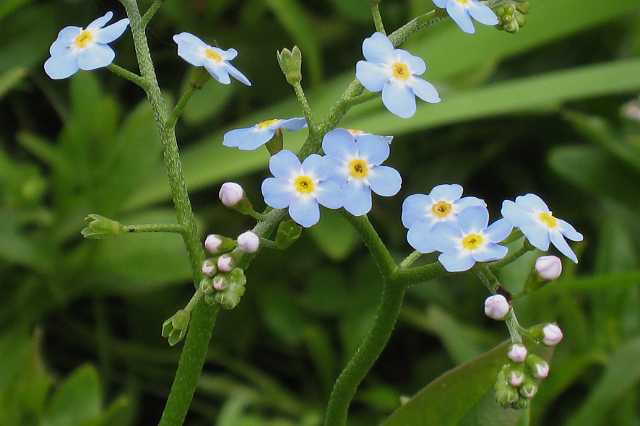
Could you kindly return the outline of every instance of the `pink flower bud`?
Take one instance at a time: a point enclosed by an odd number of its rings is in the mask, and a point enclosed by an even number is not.
[[[219,275],[214,278],[212,283],[214,288],[219,291],[225,290],[226,286],[226,281],[224,277]]]
[[[248,253],[254,253],[258,251],[260,244],[260,239],[254,232],[250,231],[246,231],[238,236],[237,240],[238,248],[242,251]]]
[[[562,269],[562,263],[560,259],[556,256],[542,256],[537,259],[535,263],[535,269],[539,277],[543,280],[547,281],[551,281],[557,279],[561,275]]]
[[[484,311],[487,316],[495,320],[503,320],[510,311],[510,307],[509,303],[505,297],[501,295],[494,295],[489,297],[485,300],[484,307]]]
[[[519,371],[512,371],[509,376],[509,383],[514,387],[519,387],[524,381],[525,376],[524,376],[523,372]]]
[[[549,364],[544,361],[540,361],[533,366],[533,372],[534,376],[538,379],[544,379],[548,376],[549,372]]]
[[[216,274],[216,266],[212,259],[208,259],[203,262],[201,269],[202,273],[207,276],[210,277]]]
[[[204,243],[205,247],[210,253],[215,254],[217,253],[219,249],[223,242],[223,239],[218,235],[212,234],[207,236]]]
[[[233,207],[239,203],[244,197],[244,190],[239,184],[231,182],[225,182],[222,186],[219,192],[219,197],[223,204],[227,207]]]
[[[554,346],[558,344],[562,340],[563,336],[562,330],[554,323],[551,323],[544,326],[542,331],[543,333],[543,341],[545,345],[550,346]]]
[[[524,362],[526,358],[528,353],[527,349],[524,345],[520,344],[514,344],[509,348],[508,356],[513,362],[520,363]]]
[[[233,257],[227,254],[220,256],[217,263],[218,269],[222,272],[230,272],[233,268],[235,263]]]

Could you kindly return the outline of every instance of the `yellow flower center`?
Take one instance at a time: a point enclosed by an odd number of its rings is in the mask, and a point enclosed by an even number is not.
[[[461,6],[465,6],[469,4],[470,2],[470,0],[457,0],[458,4],[463,5]]]
[[[347,129],[347,130],[352,136],[356,136],[363,135],[365,132],[361,130],[355,129]]]
[[[84,30],[74,38],[74,43],[77,48],[85,48],[87,45],[93,41],[94,37],[92,32],[88,30]]]
[[[484,239],[483,235],[475,233],[470,233],[465,236],[462,241],[462,245],[464,249],[472,251],[477,249],[481,247],[484,243]]]
[[[365,160],[361,159],[354,159],[349,162],[348,167],[349,172],[350,176],[356,179],[363,179],[367,177],[369,173],[369,168],[368,164]]]
[[[268,120],[264,120],[257,124],[257,127],[260,129],[264,129],[279,122],[281,120],[277,119],[270,119]]]
[[[557,225],[557,219],[553,216],[551,212],[540,212],[538,218],[539,216],[539,220],[549,228],[555,228]]]
[[[440,201],[433,204],[431,209],[433,214],[437,217],[440,218],[444,218],[450,215],[452,212],[453,207],[452,204],[446,201]]]
[[[299,175],[301,176],[296,177],[293,184],[296,191],[302,194],[307,194],[311,193],[315,191],[315,184],[313,180],[309,176],[303,175]]]
[[[205,51],[205,56],[209,59],[213,60],[215,62],[221,62],[223,59],[221,55],[217,52],[210,48],[206,48]]]
[[[408,67],[405,63],[399,62],[395,62],[392,66],[392,74],[394,78],[401,80],[407,80],[411,75],[410,71]]]

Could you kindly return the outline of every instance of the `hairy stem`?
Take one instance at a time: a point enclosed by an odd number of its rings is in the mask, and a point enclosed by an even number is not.
[[[184,227],[179,224],[138,224],[134,225],[124,225],[126,232],[133,233],[141,233],[156,232],[173,233],[184,234]]]
[[[139,86],[142,90],[146,91],[148,86],[147,81],[145,78],[124,68],[112,63],[107,68],[116,75],[129,81]]]
[[[384,34],[386,34],[382,18],[380,13],[379,4],[379,0],[371,0],[371,12],[375,27],[377,32]]]

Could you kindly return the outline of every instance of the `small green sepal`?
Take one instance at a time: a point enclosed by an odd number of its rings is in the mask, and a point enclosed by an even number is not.
[[[283,49],[277,52],[277,60],[284,75],[287,81],[291,85],[298,85],[302,80],[301,68],[302,58],[300,49],[295,45],[292,50],[287,49]]]
[[[277,230],[275,241],[276,245],[279,249],[284,250],[290,247],[301,236],[302,228],[297,224],[291,220],[286,220],[281,222]]]
[[[162,336],[168,339],[169,346],[174,346],[183,339],[187,332],[190,320],[190,312],[181,309],[163,323],[162,330]]]
[[[243,269],[239,268],[235,268],[229,274],[219,274],[218,276],[222,275],[225,279],[225,284],[224,289],[215,294],[215,302],[221,305],[225,309],[230,310],[235,308],[239,303],[245,291],[246,278]]]
[[[102,239],[122,234],[126,232],[126,228],[121,223],[97,214],[90,214],[85,219],[86,227],[81,230],[81,233],[84,238],[91,239]]]

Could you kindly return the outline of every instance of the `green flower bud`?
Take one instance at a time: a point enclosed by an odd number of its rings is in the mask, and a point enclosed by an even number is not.
[[[183,339],[186,334],[190,320],[190,311],[179,310],[170,318],[163,323],[162,330],[162,336],[168,339],[169,346],[174,346]]]
[[[300,237],[302,230],[300,226],[291,220],[283,220],[280,224],[277,230],[275,241],[278,248],[283,250],[288,248]]]
[[[224,289],[215,294],[215,301],[221,305],[225,309],[234,309],[239,303],[245,291],[246,278],[244,272],[241,268],[236,268],[227,274],[219,274],[218,276],[224,276],[225,280],[225,284]]]
[[[213,293],[214,289],[212,284],[212,280],[208,278],[204,278],[200,281],[199,285],[200,291],[205,295]]]
[[[534,397],[538,390],[538,386],[535,382],[535,381],[529,378],[527,378],[520,388],[519,391],[520,395],[530,400]]]
[[[538,356],[534,354],[529,354],[525,362],[531,373],[535,378],[540,379],[544,379],[548,376],[549,370],[549,365],[545,360]]]
[[[277,52],[277,60],[284,75],[287,81],[291,85],[299,84],[302,80],[301,68],[302,58],[300,49],[295,45],[292,50],[286,49]]]
[[[494,0],[488,2],[488,6],[492,8],[498,17],[499,21],[497,28],[511,33],[517,33],[526,23],[526,16],[529,11],[529,2],[525,0]]]
[[[529,400],[526,398],[520,398],[510,406],[512,407],[510,408],[517,409],[525,409],[529,407]]]
[[[111,236],[115,236],[126,232],[125,226],[118,222],[96,214],[90,214],[85,219],[87,226],[81,230],[81,233],[84,238],[91,239],[103,239]]]

